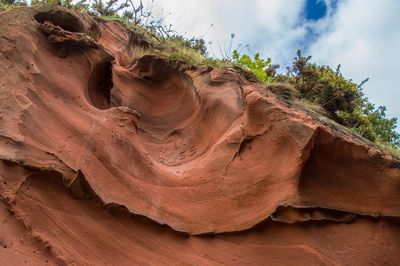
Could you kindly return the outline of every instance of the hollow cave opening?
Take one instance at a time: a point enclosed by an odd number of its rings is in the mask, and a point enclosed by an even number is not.
[[[110,108],[110,101],[111,89],[113,88],[112,73],[112,64],[109,60],[98,64],[94,67],[88,81],[88,93],[89,99],[93,105],[97,108],[102,110]]]

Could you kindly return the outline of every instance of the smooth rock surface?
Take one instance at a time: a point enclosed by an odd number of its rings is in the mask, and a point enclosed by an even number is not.
[[[184,68],[154,56],[145,56],[134,61],[136,49],[148,45],[134,33],[115,22],[96,21],[89,16],[57,7],[38,6],[34,8],[18,8],[0,13],[0,219],[0,264],[7,265],[27,263],[31,265],[58,264],[92,265],[101,264],[128,265],[135,264],[246,265],[396,265],[400,260],[400,161],[380,151],[371,143],[353,135],[341,127],[319,119],[315,114],[287,105],[260,85],[246,80],[238,71],[206,68]]]

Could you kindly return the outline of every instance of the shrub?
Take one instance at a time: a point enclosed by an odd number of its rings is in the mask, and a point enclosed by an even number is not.
[[[367,79],[358,85],[351,80],[345,79],[340,71],[340,64],[335,71],[327,66],[320,66],[310,62],[311,56],[304,57],[299,50],[292,66],[288,68],[287,74],[276,77],[276,80],[289,82],[294,85],[300,94],[300,97],[310,102],[315,103],[327,110],[329,116],[339,123],[348,127],[353,131],[370,140],[379,144],[390,145],[400,149],[400,134],[396,132],[397,118],[386,118],[386,108],[382,106],[377,107],[368,101],[362,91],[362,86],[369,80]]]
[[[264,59],[260,58],[260,57],[259,53],[256,53],[253,58],[247,55],[240,55],[238,51],[234,49],[232,57],[233,62],[237,64],[247,70],[253,73],[256,78],[262,83],[267,84],[271,82],[272,78],[269,74],[268,76],[268,71],[273,67],[271,64],[271,60],[270,58]]]
[[[346,126],[350,128],[351,130],[368,139],[378,144],[387,145],[391,145],[396,148],[400,149],[400,134],[395,131],[397,123],[397,118],[392,118],[390,119],[386,117],[386,107],[380,106],[376,108],[374,104],[371,103],[364,97],[359,100],[360,102],[351,113],[345,112],[337,113],[343,120]]]
[[[358,85],[351,81],[344,78],[340,72],[340,66],[335,71],[327,66],[320,66],[310,62],[311,56],[303,57],[300,51],[297,51],[297,56],[286,74],[286,81],[292,83],[300,93],[301,97],[311,102],[318,104],[328,111],[331,117],[337,121],[342,122],[336,112],[353,112],[356,105],[356,100],[360,97],[360,93],[358,89]]]

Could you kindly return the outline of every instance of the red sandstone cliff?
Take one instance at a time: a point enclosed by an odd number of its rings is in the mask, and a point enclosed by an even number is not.
[[[397,265],[400,260],[400,162],[375,148],[368,142],[307,112],[284,103],[260,85],[248,81],[237,71],[206,68],[181,68],[154,56],[147,56],[132,62],[136,47],[146,45],[136,35],[115,22],[96,21],[90,17],[60,8],[38,7],[14,9],[0,14],[0,230],[0,265],[28,265],[59,264],[93,265],[102,264],[127,265],[137,264],[247,265]]]

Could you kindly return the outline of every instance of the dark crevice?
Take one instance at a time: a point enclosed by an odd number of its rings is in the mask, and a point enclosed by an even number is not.
[[[356,218],[356,214],[339,210],[333,209],[329,209],[317,207],[300,208],[291,206],[278,206],[275,212],[271,215],[271,219],[276,222],[289,223],[289,224],[296,223],[311,221],[321,221],[323,220],[336,222],[341,223],[347,223],[352,222]]]
[[[74,32],[82,32],[84,28],[82,24],[77,17],[70,13],[65,11],[59,10],[53,11],[55,10],[50,10],[52,11],[40,12],[39,12],[34,15],[34,19],[39,23],[43,23],[47,21],[52,23],[53,25],[58,26],[67,31]]]
[[[112,73],[112,64],[109,60],[98,64],[94,67],[88,81],[88,94],[90,102],[97,108],[102,110],[110,108],[110,101],[111,89],[113,88]]]

